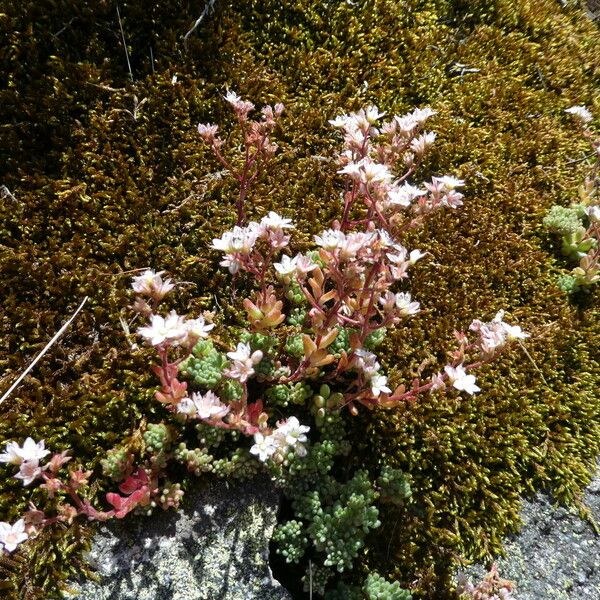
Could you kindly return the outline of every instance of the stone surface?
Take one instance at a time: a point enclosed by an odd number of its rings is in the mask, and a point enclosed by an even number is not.
[[[101,526],[93,544],[89,558],[101,579],[100,583],[85,581],[73,586],[80,589],[76,600],[281,600],[291,598],[286,590],[272,578],[268,563],[268,541],[276,521],[279,496],[268,479],[259,478],[233,485],[223,481],[209,481],[209,485],[200,486],[188,491],[180,511],[157,511],[149,517],[130,516],[122,521],[113,521]]]
[[[589,522],[580,519],[575,511],[554,504],[549,496],[539,493],[533,501],[524,500],[522,511],[523,526],[520,532],[505,543],[506,557],[497,560],[500,576],[516,582],[515,600],[600,600],[600,537]],[[600,468],[586,492],[584,500],[594,521],[600,525]],[[467,570],[466,574],[474,581],[480,579],[485,571],[480,565]]]

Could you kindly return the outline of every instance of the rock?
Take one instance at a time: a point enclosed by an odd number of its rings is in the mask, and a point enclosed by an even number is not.
[[[88,558],[100,577],[101,582],[81,581],[71,586],[78,590],[76,600],[286,600],[292,596],[273,578],[268,565],[269,539],[275,524],[279,495],[267,478],[256,478],[250,481],[232,485],[220,480],[198,485],[186,493],[181,511],[157,511],[149,517],[129,516],[121,521],[110,521],[100,527]]]
[[[522,510],[523,527],[517,535],[509,538],[505,544],[506,557],[496,560],[501,577],[515,582],[516,586],[514,595],[515,600],[598,600],[600,596],[600,539],[589,522],[582,520],[573,509],[554,506],[552,500],[548,495],[539,493],[532,501],[524,500]],[[600,524],[600,469],[585,493],[584,501],[596,523]],[[465,574],[474,581],[480,580],[486,571],[480,564],[466,570]]]

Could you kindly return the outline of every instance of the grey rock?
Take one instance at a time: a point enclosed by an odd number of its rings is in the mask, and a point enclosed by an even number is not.
[[[516,586],[513,596],[517,600],[600,600],[600,539],[589,522],[580,518],[575,510],[554,505],[551,496],[539,492],[533,500],[524,500],[521,513],[523,525],[519,533],[506,541],[504,545],[506,556],[497,560],[498,569],[501,576],[514,582]],[[588,507],[593,520],[600,525],[600,467],[584,496],[584,503]],[[482,565],[476,565],[463,572],[473,581],[480,580],[486,572]]]
[[[267,478],[257,478],[247,482],[233,484],[210,480],[208,485],[199,484],[187,492],[180,511],[157,511],[150,516],[129,516],[121,521],[110,521],[100,527],[88,558],[101,579],[99,583],[88,581],[77,582],[71,586],[78,589],[76,600],[287,600],[291,596],[272,576],[268,563],[269,541],[275,522],[280,496]]]

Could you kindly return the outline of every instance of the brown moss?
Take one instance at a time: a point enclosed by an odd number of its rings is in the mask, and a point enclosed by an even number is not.
[[[124,2],[121,11],[136,81],[130,85],[113,2],[96,2],[81,6],[67,0],[14,3],[0,14],[0,108],[5,125],[0,130],[1,181],[16,197],[3,199],[0,216],[2,292],[0,363],[3,390],[36,354],[86,294],[91,297],[87,310],[1,410],[0,439],[44,438],[53,450],[71,449],[87,468],[96,468],[105,451],[131,432],[144,414],[160,420],[162,412],[151,399],[152,378],[146,375],[149,355],[131,354],[117,319],[129,301],[127,270],[152,265],[193,284],[178,296],[179,308],[213,308],[215,294],[227,298],[228,279],[207,247],[214,233],[231,224],[232,184],[206,175],[220,169],[198,140],[194,125],[211,120],[227,128],[231,118],[218,95],[229,85],[256,102],[284,101],[287,115],[273,172],[259,183],[251,198],[253,215],[276,207],[299,221],[303,244],[336,214],[338,194],[334,163],[325,160],[338,145],[326,122],[336,113],[372,101],[396,113],[427,102],[440,112],[433,125],[440,134],[439,148],[426,165],[426,173],[459,172],[467,181],[465,208],[436,218],[410,239],[411,246],[429,249],[434,257],[414,271],[411,290],[426,309],[410,328],[397,331],[387,346],[387,360],[398,379],[409,376],[425,357],[442,365],[455,328],[465,328],[473,317],[490,318],[501,306],[536,336],[527,346],[536,366],[518,349],[481,373],[483,393],[473,398],[433,396],[393,413],[362,415],[353,423],[362,438],[368,429],[369,443],[357,448],[357,461],[376,462],[384,453],[412,476],[415,500],[411,513],[386,515],[390,539],[374,540],[364,564],[393,574],[406,584],[418,577],[422,594],[442,598],[451,563],[459,555],[480,556],[498,548],[500,535],[516,527],[519,495],[537,485],[550,484],[562,499],[575,500],[598,448],[598,322],[597,302],[581,313],[557,289],[550,245],[539,231],[542,217],[550,204],[568,202],[582,176],[583,165],[569,162],[585,149],[562,109],[576,102],[599,107],[600,34],[578,11],[561,9],[553,0],[470,2],[369,0],[360,7],[348,3],[247,1],[219,4],[183,50],[182,37],[197,17],[184,2],[173,0],[148,7],[146,2]],[[52,592],[47,573],[67,554],[47,555],[42,538],[29,546],[38,567],[29,584]],[[28,494],[8,477],[0,488],[0,517],[12,520],[23,511]],[[133,119],[134,95],[147,101]],[[221,299],[223,319],[235,314]],[[460,63],[478,71],[460,75]],[[110,484],[99,480],[99,499]],[[148,47],[153,46],[154,75]]]

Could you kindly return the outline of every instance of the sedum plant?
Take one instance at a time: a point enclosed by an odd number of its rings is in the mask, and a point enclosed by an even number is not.
[[[560,236],[562,253],[571,261],[579,264],[570,271],[560,276],[559,285],[565,292],[574,293],[581,291],[589,291],[592,286],[600,281],[600,188],[598,184],[600,159],[600,139],[596,139],[588,124],[594,119],[592,113],[583,106],[574,106],[566,110],[577,120],[584,138],[590,142],[595,157],[594,164],[589,175],[579,189],[579,200],[566,207],[555,204],[544,219],[544,224],[548,230]]]
[[[265,106],[254,119],[254,105],[230,91],[224,98],[233,108],[241,135],[241,156],[230,156],[215,124],[198,125],[199,135],[238,184],[234,227],[213,240],[212,248],[221,254],[220,265],[230,271],[244,316],[243,323],[225,323],[217,330],[211,312],[189,318],[161,308],[176,286],[164,273],[147,270],[132,279],[134,320],[145,320],[137,334],[156,351],[157,363],[151,367],[161,384],[155,395],[167,413],[164,423],[141,423],[136,433],[109,452],[102,462],[103,469],[119,486],[119,492],[105,495],[111,510],[98,510],[78,494],[91,474],[72,470],[66,483],[57,474],[69,458],[63,453],[42,467],[43,441],[10,446],[0,460],[16,464],[25,486],[41,480],[50,498],[57,493],[62,501],[47,507],[56,517],[34,509],[13,525],[0,523],[0,541],[7,553],[50,520],[83,515],[91,519],[121,518],[132,511],[150,512],[156,506],[177,508],[184,491],[168,477],[170,463],[180,463],[197,476],[208,471],[226,477],[245,477],[266,469],[288,498],[294,517],[277,528],[273,540],[286,562],[306,566],[304,585],[322,596],[349,574],[370,533],[380,527],[379,506],[384,502],[400,508],[411,501],[408,477],[381,459],[377,473],[346,464],[352,448],[348,437],[348,420],[365,410],[391,410],[424,394],[479,393],[474,371],[529,334],[506,322],[502,310],[489,321],[473,320],[468,332],[456,332],[456,346],[443,370],[419,376],[408,382],[391,381],[376,352],[390,328],[399,327],[420,313],[420,303],[412,298],[409,288],[409,273],[429,252],[404,246],[403,237],[437,211],[461,207],[463,180],[445,174],[417,184],[413,179],[436,136],[423,128],[435,112],[428,107],[388,118],[374,106],[329,121],[340,133],[344,143],[338,157],[340,179],[339,216],[301,252],[291,251],[294,222],[273,211],[254,221],[248,220],[247,203],[253,181],[268,167],[277,147],[270,138],[280,123],[283,105]],[[406,598],[408,593],[373,573],[364,583],[366,598]],[[32,443],[39,451],[27,453]]]

